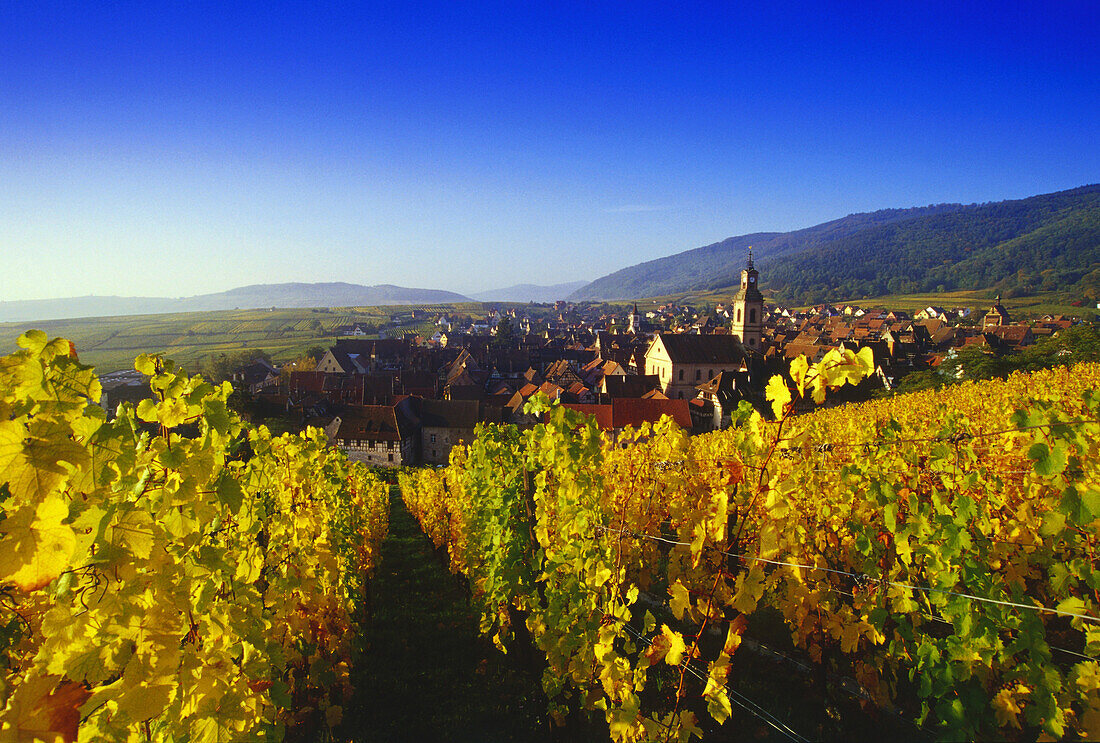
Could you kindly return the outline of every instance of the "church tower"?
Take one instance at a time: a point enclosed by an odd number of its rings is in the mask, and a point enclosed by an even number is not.
[[[747,349],[760,351],[763,335],[763,297],[758,288],[758,273],[754,266],[751,247],[750,246],[747,264],[741,272],[741,282],[739,291],[735,294],[732,303],[732,333]]]
[[[641,330],[641,317],[638,311],[637,303],[635,301],[634,306],[633,314],[630,315],[628,319],[628,332],[636,334],[640,334]]]
[[[983,331],[991,327],[998,327],[1009,324],[1009,316],[1007,311],[1001,304],[1001,297],[998,293],[994,304],[983,318]]]

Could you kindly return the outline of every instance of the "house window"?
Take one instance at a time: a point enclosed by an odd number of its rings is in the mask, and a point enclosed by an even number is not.
[[[433,458],[437,457],[437,451],[436,449],[432,449],[432,456]]]
[[[394,448],[394,443],[392,440],[387,442],[387,449],[389,450],[393,450]]]
[[[391,462],[391,464],[394,460],[394,456],[391,452],[391,454],[388,454],[388,462]]]
[[[430,443],[436,443],[436,434],[431,434],[430,437]]]

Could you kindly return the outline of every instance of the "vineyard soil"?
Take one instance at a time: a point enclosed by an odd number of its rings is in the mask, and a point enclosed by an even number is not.
[[[448,570],[395,492],[391,500],[390,534],[382,549],[381,567],[371,586],[372,626],[363,636],[371,642],[361,655],[354,677],[355,697],[346,712],[344,734],[355,741],[549,741],[545,711],[546,701],[537,676],[517,668],[518,661],[497,651],[487,639],[479,638],[476,613],[468,606],[466,588]]]

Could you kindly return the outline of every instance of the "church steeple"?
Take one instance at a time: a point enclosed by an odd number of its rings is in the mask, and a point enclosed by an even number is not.
[[[992,327],[997,327],[1008,324],[1010,320],[1007,310],[1001,305],[1001,295],[997,294],[995,299],[995,303],[989,310],[983,319],[983,330]]]
[[[746,267],[741,270],[740,290],[734,296],[732,304],[733,314],[732,333],[746,347],[752,350],[760,350],[763,334],[763,297],[758,288],[758,273],[754,266],[752,250],[750,246]]]

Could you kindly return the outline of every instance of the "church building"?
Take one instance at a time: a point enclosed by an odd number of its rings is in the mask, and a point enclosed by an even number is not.
[[[735,294],[731,304],[732,324],[732,335],[740,341],[749,350],[757,351],[761,349],[763,334],[764,299],[758,288],[758,273],[754,266],[751,247],[746,267],[741,271],[740,290]]]
[[[1002,306],[1000,294],[998,294],[993,305],[984,317],[982,327],[983,331],[990,328],[1004,326],[1009,324],[1009,316],[1007,310]]]

